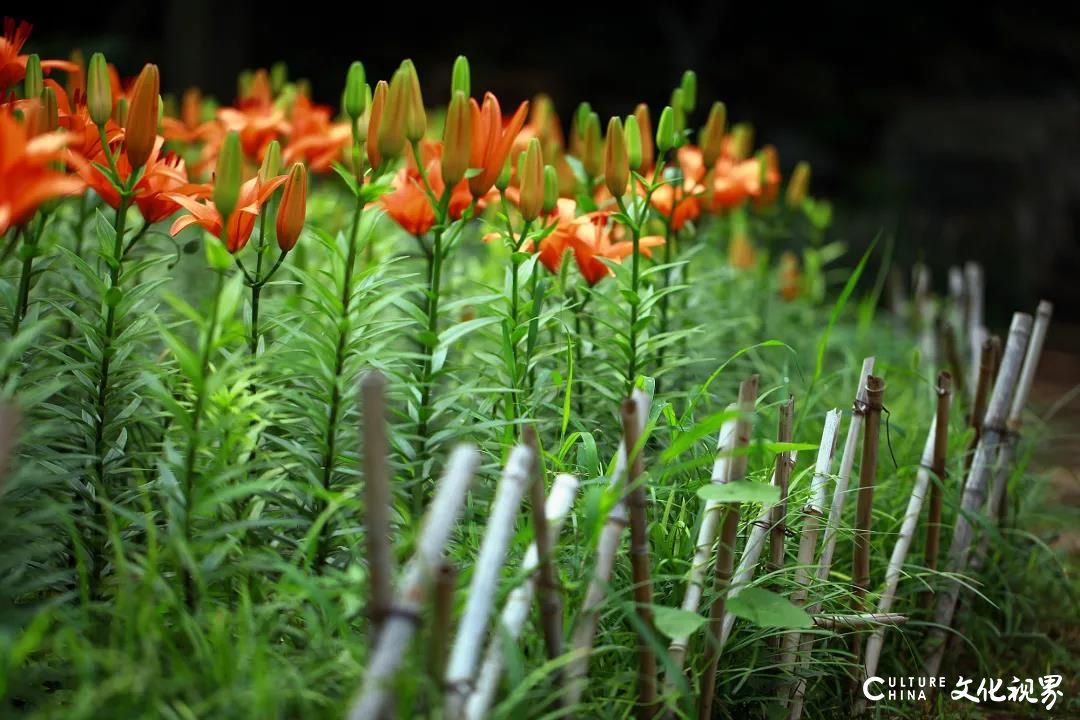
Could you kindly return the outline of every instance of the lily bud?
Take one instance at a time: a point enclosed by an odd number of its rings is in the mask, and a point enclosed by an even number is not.
[[[726,106],[718,101],[713,103],[705,126],[700,133],[699,142],[702,150],[704,163],[706,168],[712,168],[722,153],[726,121]]]
[[[584,126],[583,141],[583,155],[582,160],[586,174],[591,178],[599,176],[603,170],[603,149],[599,117],[595,112],[590,112]]]
[[[641,158],[640,167],[642,171],[651,169],[654,163],[655,153],[653,130],[649,108],[646,104],[642,103],[636,107],[634,115],[638,123],[641,141]]]
[[[383,112],[387,101],[388,93],[388,83],[384,80],[380,80],[376,85],[370,106],[365,144],[369,165],[375,169],[382,164],[382,158],[379,149],[378,137],[380,133]]]
[[[57,130],[59,126],[58,105],[56,93],[52,87],[46,86],[43,90],[40,96],[43,110],[43,116],[44,128],[46,132],[52,132]]]
[[[30,54],[27,58],[25,72],[24,97],[28,99],[40,97],[43,89],[43,73],[40,58],[37,54]]]
[[[457,185],[464,177],[469,165],[472,131],[472,116],[466,93],[458,89],[454,94],[449,106],[445,123],[443,140],[442,173],[444,181],[450,186]]]
[[[160,100],[159,95],[159,74],[157,66],[153,64],[146,64],[137,79],[132,93],[125,130],[124,145],[128,159],[133,169],[141,167],[145,164],[153,149],[157,136],[158,120]]]
[[[469,62],[464,55],[459,55],[454,62],[452,73],[451,94],[453,96],[460,92],[467,98],[471,96],[471,75]]]
[[[242,99],[248,97],[251,93],[254,82],[254,73],[250,70],[242,70],[237,77],[237,97]]]
[[[287,64],[280,61],[273,64],[270,69],[269,79],[271,89],[275,94],[281,92],[287,82],[288,78]]]
[[[662,112],[657,126],[656,139],[656,146],[660,153],[664,154],[675,146],[676,139],[675,134],[675,125],[674,112],[671,106],[665,106]]]
[[[345,90],[344,105],[345,111],[354,122],[361,117],[365,109],[366,97],[365,71],[362,63],[354,60],[348,71]]]
[[[622,124],[618,117],[612,117],[608,126],[604,149],[604,169],[606,186],[613,196],[620,197],[625,194],[629,176],[629,159]]]
[[[680,88],[682,95],[682,109],[687,114],[692,113],[696,107],[697,89],[697,78],[696,73],[692,70],[686,70],[683,74],[681,80]]]
[[[731,135],[731,147],[730,152],[734,159],[739,160],[744,160],[749,156],[753,147],[753,127],[747,123],[739,123],[733,127]]]
[[[223,220],[223,227],[227,227],[230,219],[237,205],[242,179],[242,153],[239,135],[236,131],[230,131],[226,136],[218,157],[214,179],[213,201]]]
[[[559,183],[557,171],[554,166],[545,164],[543,174],[543,189],[544,193],[543,204],[543,213],[550,214],[556,207],[559,195]]]
[[[631,115],[626,118],[624,129],[629,166],[633,171],[639,171],[642,166],[642,140],[640,128],[637,119],[635,115]]]
[[[112,118],[117,125],[126,126],[129,109],[129,101],[127,97],[119,97],[113,110],[113,114]]]
[[[185,126],[193,128],[199,125],[202,121],[202,99],[201,92],[196,88],[189,88],[184,93],[181,100],[181,119]]]
[[[258,175],[260,183],[266,183],[279,174],[281,166],[281,149],[280,144],[276,139],[270,142],[265,151]]]
[[[671,98],[671,107],[673,112],[674,130],[676,137],[676,147],[678,144],[679,136],[685,128],[686,119],[685,104],[682,88],[676,88],[673,92]]]
[[[395,72],[390,84],[385,106],[378,128],[378,150],[384,159],[395,158],[401,155],[406,141],[406,124],[409,113],[409,80],[403,68]]]
[[[406,136],[409,141],[415,143],[422,139],[426,131],[426,117],[421,90],[416,70],[411,60],[406,60],[401,64],[405,71],[408,82],[406,86],[407,92]]]
[[[77,48],[71,51],[69,59],[78,69],[68,73],[65,89],[69,99],[75,97],[77,93],[85,93],[86,61],[81,51]]]
[[[302,231],[306,215],[307,172],[303,164],[298,162],[293,164],[283,188],[281,199],[278,209],[276,220],[276,232],[278,245],[282,252],[288,252],[293,249]]]
[[[500,173],[495,182],[495,187],[501,192],[505,192],[509,186],[511,177],[511,162],[508,156]]]
[[[572,155],[579,158],[583,157],[585,128],[592,108],[588,102],[581,102],[577,108],[571,120],[570,137],[570,143],[569,148]]]
[[[88,110],[91,118],[96,125],[103,127],[113,113],[113,104],[108,66],[104,55],[100,53],[93,53],[88,67],[87,80],[87,98]]]
[[[521,172],[519,176],[519,185],[520,195],[519,208],[524,219],[529,222],[537,218],[544,205],[544,173],[542,155],[540,143],[537,138],[532,138],[529,142],[526,149]]]
[[[791,208],[798,207],[806,197],[808,193],[811,176],[811,166],[806,161],[800,161],[794,169],[787,185],[785,201],[787,206]]]

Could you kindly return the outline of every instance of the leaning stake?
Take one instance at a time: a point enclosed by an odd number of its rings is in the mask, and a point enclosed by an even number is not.
[[[942,498],[946,475],[946,469],[951,391],[951,376],[947,371],[943,371],[939,373],[936,391],[937,397],[935,420],[935,432],[932,457],[932,469],[935,479],[930,488],[924,565],[931,574],[937,571],[942,517]],[[920,600],[920,606],[928,610],[932,602],[932,596],[928,591]]]
[[[369,614],[372,623],[371,646],[375,646],[382,626],[393,600],[392,582],[393,572],[393,555],[390,524],[391,498],[385,406],[385,379],[377,370],[364,375],[361,385],[361,408],[363,428],[363,463],[365,475],[365,524],[371,592]]]
[[[1017,312],[1013,317],[1006,346],[983,425],[983,436],[976,450],[956,521],[952,540],[944,571],[949,574],[963,574],[967,569],[974,530],[970,518],[981,510],[986,499],[987,486],[1004,432],[1004,423],[1018,380],[1032,325],[1032,316]],[[951,626],[960,590],[960,583],[949,583],[938,592],[932,628],[929,632],[924,669],[926,677],[938,677],[945,648],[946,633]]]
[[[473,446],[459,446],[452,454],[425,517],[414,556],[406,568],[392,607],[370,659],[364,681],[349,711],[348,720],[369,720],[380,716],[391,694],[391,684],[415,630],[424,600],[435,577],[447,542],[464,502],[467,490],[479,461],[479,454]]]

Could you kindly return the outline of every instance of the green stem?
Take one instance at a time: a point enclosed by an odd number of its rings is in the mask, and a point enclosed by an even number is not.
[[[3,250],[0,254],[0,263],[4,262],[10,257],[18,243],[18,241],[23,232],[22,226],[18,226],[9,236],[9,238]]]
[[[14,336],[18,332],[21,322],[24,318],[28,308],[30,284],[32,276],[32,265],[37,252],[37,246],[40,236],[40,222],[37,233],[24,232],[24,257],[22,263],[16,308],[12,318],[11,336]]]
[[[192,415],[191,428],[185,458],[183,477],[184,507],[184,537],[186,545],[190,545],[192,538],[192,511],[194,503],[193,497],[196,475],[196,463],[199,446],[199,435],[207,397],[207,382],[220,310],[220,302],[224,281],[224,273],[215,270],[216,281],[206,333],[202,343],[200,363],[200,374]],[[185,568],[184,575],[185,598],[189,609],[193,609],[196,601],[194,578],[189,567]]]
[[[351,327],[349,322],[353,292],[353,275],[357,254],[357,237],[364,204],[358,196],[351,225],[346,265],[344,271],[341,299],[342,315],[335,350],[335,361],[328,418],[326,446],[322,461],[321,489],[328,492],[331,488],[335,463],[337,428],[342,410],[341,378],[344,372],[347,355],[347,348]],[[315,565],[316,571],[321,572],[327,553],[326,545],[329,523],[325,523],[320,531],[316,550]],[[313,519],[317,519],[325,509],[325,503],[320,501],[315,504],[317,511]],[[283,253],[274,269],[279,265],[284,256]]]
[[[122,259],[126,258],[128,254],[139,240],[143,237],[150,227],[150,223],[144,220],[143,224],[138,231],[133,235],[131,239],[124,247],[122,251],[121,258]]]
[[[626,391],[628,395],[632,390],[638,367],[637,348],[637,332],[638,310],[640,301],[638,297],[640,270],[640,224],[632,220],[628,224],[632,237],[631,290],[634,298],[630,311],[630,322],[628,336],[629,353],[626,383]],[[616,198],[621,212],[629,218],[626,206],[621,197]]]

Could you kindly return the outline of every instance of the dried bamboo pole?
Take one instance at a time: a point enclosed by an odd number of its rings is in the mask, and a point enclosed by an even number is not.
[[[969,347],[971,354],[970,361],[973,375],[977,372],[980,358],[980,350],[987,333],[984,323],[984,284],[982,267],[977,263],[969,261],[965,265],[964,269],[967,287],[967,323],[969,335]]]
[[[387,612],[393,601],[392,579],[394,574],[394,564],[390,518],[392,503],[388,462],[389,447],[386,428],[385,378],[377,371],[366,373],[361,382],[361,406],[365,503],[365,524],[371,593],[368,610],[372,625],[370,645],[375,646]]]
[[[768,572],[776,572],[784,566],[785,551],[787,504],[788,489],[793,466],[790,451],[785,451],[777,454],[775,476],[777,485],[780,491],[780,499],[772,508],[770,516],[770,560],[768,566]],[[794,398],[790,395],[788,400],[780,406],[777,437],[779,443],[790,443],[792,439],[794,416]],[[775,642],[779,645],[779,635]]]
[[[541,530],[548,527],[545,496],[546,492],[542,469],[543,465],[535,429],[530,425],[524,429],[524,442],[533,452],[532,479],[530,483],[530,500],[534,531],[534,542],[537,553],[537,569],[536,594],[538,599],[540,623],[544,638],[546,654],[549,661],[558,657],[563,653],[562,603],[557,577],[552,559],[552,541],[548,533]],[[556,678],[556,685],[561,685],[561,681]]]
[[[946,360],[956,389],[956,395],[966,402],[969,398],[967,390],[963,364],[958,351],[955,329],[951,323],[945,321],[941,326],[942,343]]]
[[[852,612],[859,613],[864,612],[865,596],[870,584],[870,554],[873,493],[877,472],[881,416],[885,387],[883,378],[871,375],[866,378],[867,404],[857,500],[853,558],[852,581]],[[853,636],[850,645],[856,669],[854,679],[855,683],[859,682],[859,665],[861,653],[861,642],[857,636]]]
[[[638,701],[637,716],[644,720],[653,716],[656,710],[657,686],[657,661],[648,636],[654,631],[652,606],[653,600],[648,532],[647,497],[644,485],[640,482],[643,471],[642,450],[639,446],[640,432],[636,404],[632,399],[626,399],[622,406],[623,443],[631,454],[627,483],[626,500],[629,508],[630,552],[635,609],[645,632],[639,632],[637,651],[638,661]]]
[[[704,578],[716,539],[720,520],[720,503],[716,501],[706,501],[702,513],[702,519],[695,547],[695,552],[688,578],[681,609],[687,612],[698,613],[700,606],[704,584]],[[721,484],[726,481],[727,467],[730,460],[727,451],[731,451],[735,430],[735,420],[730,420],[723,423],[720,430],[717,445],[718,456],[715,460],[711,480],[712,484]],[[668,651],[673,668],[681,674],[685,663],[685,658],[689,643],[689,635],[672,638]],[[675,673],[665,680],[665,691],[669,695],[676,687]],[[734,409],[734,404],[728,407]]]
[[[463,715],[465,701],[472,689],[473,677],[479,661],[480,652],[491,615],[500,575],[509,543],[514,531],[514,520],[519,511],[528,482],[534,454],[526,445],[517,445],[512,450],[497,486],[468,591],[468,599],[452,649],[445,677],[445,719],[455,720]]]
[[[966,342],[968,337],[966,315],[967,293],[965,279],[962,269],[957,266],[950,266],[948,270],[948,279],[949,297],[947,317],[950,324]]]
[[[721,649],[720,636],[726,604],[726,598],[732,576],[736,537],[739,520],[739,503],[725,503],[723,509],[723,514],[714,570],[714,590],[716,594],[710,609],[709,625],[709,642],[706,652],[706,668],[702,676],[698,709],[700,720],[710,720],[717,678],[718,663]],[[741,383],[739,397],[740,416],[736,424],[736,432],[733,449],[737,451],[748,447],[753,425],[759,379],[756,374]],[[744,452],[733,457],[728,466],[728,482],[740,480],[745,476],[749,459]]]
[[[993,464],[1003,437],[1005,417],[1015,391],[1032,325],[1032,316],[1017,312],[1013,317],[1005,350],[984,421],[983,436],[976,450],[968,480],[965,487],[945,568],[948,573],[963,573],[967,568],[974,530],[969,517],[983,508]],[[959,583],[948,583],[938,593],[934,616],[934,626],[929,633],[924,671],[927,677],[937,677],[944,654],[947,628],[951,627],[960,589]]]
[[[891,609],[904,565],[916,532],[921,512],[931,480],[931,471],[937,434],[937,418],[936,414],[931,423],[924,446],[920,464],[896,542],[894,546],[886,572],[884,588],[879,598],[876,613],[888,613]],[[866,648],[865,673],[867,677],[875,675],[883,640],[883,634],[879,629],[868,639]]]
[[[487,717],[504,668],[505,659],[503,649],[505,640],[515,641],[520,637],[528,617],[534,596],[538,594],[540,565],[538,545],[535,538],[522,560],[522,572],[529,577],[511,592],[500,615],[498,632],[494,633],[489,641],[481,668],[477,675],[476,688],[467,699],[465,716],[469,720],[482,720]],[[548,548],[553,547],[564,522],[572,506],[578,487],[578,481],[573,475],[560,474],[555,479],[545,503],[545,513],[547,521]]]
[[[587,681],[588,666],[601,605],[606,596],[608,583],[611,576],[624,528],[628,525],[628,510],[624,500],[619,500],[610,512],[598,542],[593,577],[587,589],[585,599],[572,635],[572,646],[575,656],[567,665],[565,676],[567,685],[567,699],[566,706],[572,708],[580,703]],[[627,449],[621,441],[609,482],[612,488],[619,488],[622,484],[627,471]],[[651,400],[648,395],[639,389],[634,389],[632,397],[637,406],[636,416],[642,433],[649,414]]]
[[[752,581],[765,545],[770,526],[769,522],[772,506],[763,506],[757,517],[751,524],[750,531],[731,582],[728,599],[735,597]],[[721,650],[725,647],[737,618],[725,609],[719,643]],[[792,464],[797,461],[797,451],[792,451]],[[775,470],[770,481],[770,485],[776,486]]]
[[[407,566],[391,609],[370,659],[364,681],[350,708],[347,720],[368,720],[380,716],[390,696],[390,686],[416,628],[424,599],[434,579],[447,542],[464,503],[467,490],[479,461],[479,454],[473,446],[458,446],[453,452],[427,511],[420,534],[415,555]]]
[[[906,615],[895,613],[862,613],[851,615],[815,615],[812,619],[815,626],[828,629],[854,629],[881,628],[885,626],[895,626],[904,624],[910,619]]]
[[[971,413],[968,418],[968,423],[974,432],[965,453],[965,473],[961,485],[965,480],[973,459],[975,449],[981,437],[987,404],[994,381],[997,349],[994,344],[1000,345],[1000,339],[996,336],[986,338],[981,347],[977,381]]]
[[[430,678],[435,686],[441,688],[443,684],[451,634],[453,604],[459,571],[455,563],[445,560],[439,566],[434,588],[431,626],[428,657],[428,669]]]
[[[803,521],[794,580],[797,588],[790,598],[793,603],[800,606],[805,604],[813,570],[813,564],[817,549],[818,537],[826,499],[826,487],[836,447],[842,413],[838,408],[827,413],[818,452],[809,498],[803,509]],[[794,630],[784,635],[780,663],[781,668],[791,668],[796,658],[800,636],[799,630]],[[786,682],[781,685],[778,695],[786,702],[791,690],[791,684]]]
[[[1014,465],[1023,417],[1040,359],[1047,332],[1053,312],[1053,305],[1045,300],[1040,302],[1037,309],[1026,354],[1009,414],[1006,422],[1007,436],[1002,446],[998,460],[998,467],[993,480],[989,508],[990,516],[996,518],[1001,525],[1006,521],[1007,505],[1006,497],[1008,481]],[[986,556],[983,551],[979,556]]]
[[[0,403],[0,493],[2,493],[9,473],[11,469],[20,418],[20,414],[14,405]]]
[[[924,565],[930,573],[937,572],[941,529],[943,487],[946,480],[946,470],[950,405],[952,391],[950,374],[943,370],[938,375],[936,412],[934,425],[935,431],[932,454],[931,469],[937,481],[930,485],[929,496]],[[920,597],[919,606],[924,609],[928,609],[932,603],[932,593],[926,592]]]
[[[842,520],[842,515],[855,456],[862,435],[867,397],[864,382],[874,371],[875,357],[864,358],[858,381],[856,394],[852,409],[852,418],[850,422],[835,486],[827,524],[825,528],[822,549],[817,568],[817,581],[821,583],[827,580],[831,572],[832,562]],[[806,680],[800,676],[796,682],[788,720],[800,720],[805,702]],[[801,666],[809,662],[815,640],[814,635],[804,634],[800,642],[797,666]],[[807,611],[812,615],[820,611],[820,602],[814,602]]]

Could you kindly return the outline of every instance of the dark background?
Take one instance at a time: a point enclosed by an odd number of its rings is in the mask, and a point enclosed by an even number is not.
[[[1080,322],[1080,12],[1047,3],[989,2],[977,7],[920,7],[909,4],[751,3],[697,3],[678,6],[504,3],[446,4],[456,12],[433,13],[424,3],[274,3],[177,0],[157,4],[128,0],[77,3],[58,0],[21,9],[36,26],[29,47],[45,56],[63,57],[71,47],[104,51],[124,74],[134,75],[144,61],[159,63],[165,92],[196,85],[224,100],[233,98],[238,71],[287,60],[292,78],[308,77],[318,100],[336,105],[348,63],[363,59],[370,78],[387,77],[404,56],[415,60],[429,104],[446,102],[452,58],[464,52],[472,62],[474,92],[491,89],[508,105],[542,90],[552,95],[565,123],[578,101],[587,98],[602,115],[629,112],[639,100],[662,106],[685,67],[699,74],[699,109],[691,124],[697,125],[714,97],[726,101],[731,119],[754,122],[759,140],[777,145],[785,173],[801,158],[813,163],[815,192],[836,202],[834,237],[860,248],[880,231],[895,238],[896,255],[904,267],[921,258],[932,264],[936,289],[945,291],[945,268],[972,257],[987,266],[989,321],[1000,327],[1015,308],[1032,311],[1040,296],[1056,301],[1058,319]]]

